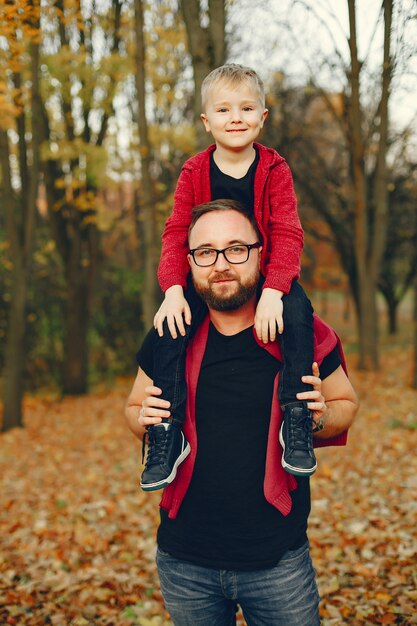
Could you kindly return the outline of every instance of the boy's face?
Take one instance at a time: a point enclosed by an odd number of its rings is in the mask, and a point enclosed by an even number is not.
[[[205,110],[201,117],[207,132],[211,132],[217,145],[228,150],[237,151],[244,149],[252,144],[257,138],[263,126],[268,110],[262,107],[257,89],[250,81],[244,81],[236,86],[232,86],[228,82],[220,80],[212,86],[207,95]]]

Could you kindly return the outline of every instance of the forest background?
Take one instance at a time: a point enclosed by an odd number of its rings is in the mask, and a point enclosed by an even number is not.
[[[399,304],[410,294],[417,274],[416,152],[415,113],[416,80],[415,3],[408,2],[357,3],[312,3],[287,0],[265,9],[262,3],[159,0],[151,3],[116,0],[101,1],[3,2],[0,44],[0,166],[1,188],[0,241],[0,316],[2,387],[4,406],[3,430],[23,423],[21,407],[24,390],[54,385],[65,394],[86,394],[89,385],[131,371],[134,353],[162,298],[156,278],[162,228],[172,206],[174,188],[183,160],[210,143],[199,118],[201,81],[210,70],[228,60],[252,63],[265,81],[270,113],[262,140],[285,156],[293,170],[300,214],[306,233],[302,280],[315,305],[320,307],[320,294],[337,294],[345,300],[346,314],[356,316],[358,367],[376,370],[379,365],[379,295],[389,320],[389,333],[396,334]]]
[[[416,74],[417,36],[415,2],[340,0],[264,2],[241,0],[16,0],[1,0],[0,9],[0,353],[2,413],[4,468],[13,466],[5,502],[13,514],[9,493],[22,473],[19,447],[38,441],[44,453],[59,432],[70,451],[77,433],[55,431],[54,417],[76,410],[75,420],[88,441],[96,424],[84,416],[104,394],[112,406],[113,415],[122,412],[121,400],[135,371],[135,353],[162,298],[156,279],[162,228],[172,206],[175,184],[182,164],[190,155],[211,143],[199,119],[201,81],[210,70],[228,60],[256,68],[265,82],[269,114],[261,141],[281,152],[292,169],[301,218],[306,234],[301,280],[318,312],[340,332],[374,435],[379,431],[373,421],[387,399],[382,384],[388,385],[400,409],[386,418],[387,437],[400,457],[404,450],[397,443],[397,426],[409,445],[415,440],[417,369],[417,217]],[[400,613],[398,599],[383,588],[375,610],[378,619],[390,620],[412,615],[407,594]],[[155,614],[161,621],[160,604],[149,609],[135,607],[128,624]],[[36,501],[38,492],[23,482],[19,503]],[[67,498],[52,497],[58,513],[67,512]],[[340,608],[323,609],[328,619],[344,619]],[[111,437],[110,416],[105,409],[102,435]],[[153,514],[146,508],[140,524],[154,523]],[[417,579],[415,569],[398,585]],[[0,565],[13,577],[8,566],[10,555]],[[398,613],[384,610],[393,600]],[[406,532],[403,518],[397,524],[400,533]],[[372,621],[368,623],[412,623],[407,621]],[[362,528],[356,525],[352,534],[362,536]],[[415,508],[404,511],[407,523]],[[68,615],[53,623],[70,623]],[[333,578],[333,593],[340,591]],[[341,556],[330,551],[329,559]],[[386,370],[395,368],[395,378]]]

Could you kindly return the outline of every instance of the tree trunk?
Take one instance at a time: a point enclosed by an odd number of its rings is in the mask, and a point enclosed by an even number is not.
[[[384,58],[382,74],[382,92],[379,109],[379,141],[377,158],[374,217],[375,228],[370,228],[371,207],[367,204],[366,175],[364,156],[365,152],[360,95],[360,78],[361,64],[358,57],[356,29],[356,13],[355,0],[348,0],[350,37],[349,43],[351,62],[350,74],[349,139],[351,155],[351,167],[353,186],[353,202],[355,218],[355,252],[358,281],[358,300],[359,312],[358,321],[359,343],[359,369],[379,369],[377,299],[377,286],[378,276],[386,241],[387,223],[387,182],[386,159],[388,127],[388,105],[391,74],[390,47],[392,9],[392,0],[384,0]]]
[[[417,273],[414,282],[414,310],[413,314],[414,336],[414,346],[413,357],[414,361],[413,366],[413,371],[412,384],[413,388],[417,389]]]
[[[383,289],[382,290],[380,286],[380,291],[385,301],[387,314],[387,328],[389,335],[395,335],[398,329],[397,318],[398,307],[401,300],[395,297],[395,295],[391,289]]]
[[[24,356],[25,352],[24,344],[26,321],[27,275],[21,259],[15,258],[12,276],[12,288],[5,356],[4,383],[4,412],[2,426],[2,430],[6,431],[11,428],[23,426],[23,419],[22,404],[24,389]]]
[[[159,249],[156,224],[155,205],[151,173],[152,155],[152,148],[149,138],[146,110],[146,82],[144,28],[143,5],[142,0],[135,0],[136,59],[136,72],[135,77],[138,102],[138,121],[140,145],[142,201],[140,203],[140,215],[143,221],[144,247],[145,251],[144,264],[144,287],[142,293],[142,317],[146,329],[152,326],[154,316],[156,312],[158,299],[157,264]]]
[[[101,258],[100,249],[100,234],[96,224],[97,206],[90,198],[96,197],[98,191],[95,176],[89,177],[89,153],[82,145],[82,141],[95,149],[101,147],[106,137],[109,117],[113,109],[112,101],[117,88],[118,78],[110,72],[106,77],[110,79],[107,91],[107,103],[102,110],[96,109],[89,85],[86,85],[83,64],[93,64],[95,44],[91,35],[91,23],[86,30],[80,1],[76,2],[78,20],[76,26],[72,25],[73,9],[62,0],[57,0],[57,36],[62,50],[72,46],[71,42],[79,38],[79,47],[77,51],[81,56],[77,59],[81,68],[78,78],[82,87],[78,96],[85,125],[81,136],[77,128],[80,118],[79,105],[75,106],[67,90],[69,81],[62,76],[62,92],[67,97],[62,97],[60,104],[66,145],[71,145],[71,158],[50,159],[43,164],[49,214],[55,243],[63,262],[66,281],[67,298],[66,307],[65,351],[63,367],[63,389],[66,394],[85,394],[88,388],[88,332],[95,277]],[[120,40],[121,0],[111,0],[113,16],[108,16],[107,42],[110,46],[109,52],[116,55]],[[45,103],[41,110],[40,123],[45,143],[52,143],[53,137]],[[84,179],[80,179],[80,152],[88,160]],[[55,182],[66,178],[69,169],[73,182],[63,188]],[[79,29],[74,39],[74,27]],[[100,127],[95,127],[101,116]],[[73,142],[79,142],[79,147],[75,147]]]
[[[374,224],[372,236],[372,245],[369,264],[372,276],[377,279],[379,275],[383,256],[386,245],[388,224],[388,180],[386,158],[388,143],[389,118],[388,107],[390,92],[392,65],[390,54],[390,43],[392,23],[393,0],[383,0],[384,14],[384,49],[381,82],[381,95],[378,112],[379,120],[379,137],[374,191],[375,201],[375,207]]]
[[[85,394],[88,390],[88,334],[95,277],[99,263],[100,238],[95,222],[86,224],[80,211],[68,204],[60,211],[50,211],[52,233],[64,266],[66,289],[66,321],[64,345],[65,349],[62,370],[63,379],[62,384],[63,392],[67,395],[78,395]],[[48,205],[53,208],[56,200],[51,181],[54,176],[54,163],[50,161],[45,171],[47,182]]]
[[[88,341],[89,311],[89,288],[86,268],[80,266],[80,258],[73,258],[67,271],[67,312],[65,342],[65,352],[63,368],[63,390],[66,395],[78,395],[85,394],[88,389]]]
[[[84,224],[79,212],[74,211],[78,218],[75,222],[75,227],[72,231],[67,223],[67,254],[64,260],[67,289],[67,317],[66,321],[63,392],[67,395],[80,395],[88,392],[88,376],[89,352],[88,335],[95,278],[100,261],[100,236],[95,223]]]
[[[209,144],[209,138],[199,117],[202,112],[201,93],[201,85],[208,73],[225,62],[226,53],[225,30],[225,21],[226,17],[225,0],[209,0],[208,7],[208,26],[201,26],[201,15],[200,0],[181,0],[181,7],[184,19],[192,62],[194,77],[195,94],[194,99],[194,113],[197,149],[202,150]]]
[[[351,304],[350,297],[348,293],[345,293],[344,296],[343,316],[343,320],[346,322],[350,322],[351,313],[350,315],[351,308]]]
[[[0,129],[0,154],[2,173],[2,191],[1,196],[5,212],[6,235],[9,241],[13,264],[11,302],[8,323],[4,375],[4,414],[2,424],[2,431],[23,426],[22,406],[24,391],[24,383],[26,312],[27,291],[34,239],[36,212],[40,166],[40,145],[41,141],[40,130],[37,122],[41,113],[38,70],[39,66],[39,46],[36,41],[29,47],[30,59],[31,100],[30,106],[31,126],[31,142],[28,146],[26,131],[26,117],[30,117],[26,108],[22,109],[16,121],[16,125],[19,138],[18,149],[19,170],[21,189],[15,194],[12,188],[12,173],[10,169],[10,158],[7,132]],[[39,3],[32,3],[31,26],[32,30],[39,31]],[[15,86],[21,83],[20,72],[14,72]],[[19,89],[16,89],[16,99],[21,104]]]
[[[350,32],[349,42],[351,61],[350,79],[349,134],[351,153],[351,168],[353,183],[353,200],[355,219],[355,254],[358,273],[358,306],[359,310],[358,323],[359,345],[359,368],[366,369],[370,365],[369,360],[376,350],[374,343],[375,336],[374,331],[375,319],[370,320],[370,310],[375,308],[373,302],[375,295],[372,291],[372,284],[367,265],[368,242],[369,238],[366,199],[366,179],[364,161],[364,144],[362,132],[362,114],[360,100],[360,75],[361,65],[358,58],[356,31],[356,13],[355,0],[348,0]],[[370,364],[377,368],[377,362]]]
[[[368,280],[359,280],[359,312],[358,319],[359,341],[359,361],[358,365],[359,369],[367,370],[378,369],[379,365],[378,336],[378,323],[376,293],[376,287],[368,276]]]
[[[397,334],[398,328],[397,317],[398,305],[397,301],[388,300],[387,303],[388,325],[388,333],[392,336]]]

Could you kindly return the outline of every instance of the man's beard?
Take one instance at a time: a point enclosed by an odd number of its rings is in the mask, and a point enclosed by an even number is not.
[[[194,285],[196,293],[201,297],[208,307],[214,310],[223,312],[236,310],[251,300],[257,290],[259,279],[259,269],[246,279],[243,283],[240,277],[233,276],[233,279],[237,281],[237,287],[234,292],[223,294],[215,292],[212,285],[216,284],[213,279],[206,284],[199,283],[193,278]],[[230,275],[227,273],[216,275],[216,280],[227,279]]]

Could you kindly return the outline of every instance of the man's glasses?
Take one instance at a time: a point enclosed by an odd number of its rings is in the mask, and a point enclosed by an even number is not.
[[[247,262],[251,250],[261,247],[260,241],[253,244],[236,244],[220,250],[208,247],[202,247],[190,250],[189,253],[192,257],[196,265],[200,267],[206,267],[214,265],[218,258],[219,254],[223,254],[227,262],[231,264],[241,264]]]

